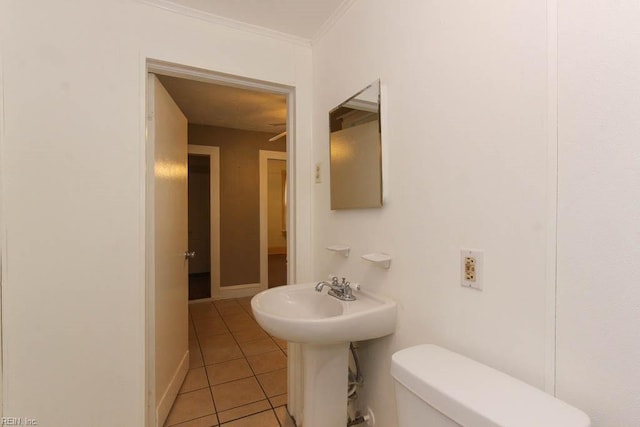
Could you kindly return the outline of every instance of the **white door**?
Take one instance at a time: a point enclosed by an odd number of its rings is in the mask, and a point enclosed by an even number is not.
[[[154,74],[149,74],[149,128],[152,132],[154,155],[154,177],[153,181],[155,258],[155,378],[156,425],[163,425],[187,372],[189,363],[188,340],[188,262],[184,252],[188,250],[187,227],[187,119]]]

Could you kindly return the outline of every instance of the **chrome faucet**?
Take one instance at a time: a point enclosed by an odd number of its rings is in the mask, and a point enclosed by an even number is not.
[[[315,290],[320,293],[325,286],[331,287],[328,294],[338,299],[345,301],[353,301],[357,299],[353,294],[350,286],[350,282],[347,281],[346,278],[342,278],[341,283],[338,278],[334,276],[331,278],[331,282],[321,281],[315,286]]]

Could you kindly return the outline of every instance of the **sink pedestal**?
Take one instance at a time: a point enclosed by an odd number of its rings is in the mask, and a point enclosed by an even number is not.
[[[317,292],[315,283],[282,286],[266,290],[254,296],[250,303],[256,320],[265,331],[272,335],[294,343],[301,343],[300,352],[295,351],[296,363],[302,354],[302,385],[296,373],[299,369],[297,364],[290,381],[295,390],[290,400],[299,425],[305,427],[345,427],[347,423],[349,342],[375,339],[391,334],[395,331],[397,305],[393,300],[364,291],[358,291],[353,301],[344,301],[329,295],[325,292]],[[299,395],[300,384],[303,392],[302,400]]]
[[[349,342],[344,343],[315,345],[311,344],[302,344],[303,374],[303,412],[302,427],[324,427],[331,426],[339,427],[346,426],[348,420],[347,409],[348,368]]]

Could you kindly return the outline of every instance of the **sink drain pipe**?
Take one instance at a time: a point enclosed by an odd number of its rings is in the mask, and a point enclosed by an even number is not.
[[[349,403],[357,399],[357,393],[358,389],[363,383],[363,376],[361,372],[360,362],[357,351],[357,343],[350,342],[350,350],[355,366],[355,373],[349,365],[348,374],[348,391],[347,395]],[[368,423],[367,415],[363,416],[356,413],[356,416],[353,420],[349,415],[348,418],[347,427],[359,425],[364,423]]]
[[[356,350],[358,345],[350,341],[350,350],[354,363],[356,371],[354,373],[350,366],[349,368],[348,377],[348,393],[347,395],[349,400],[355,400],[357,397],[357,390],[363,383],[363,377],[361,371],[358,355]]]
[[[350,427],[370,422],[370,418],[367,414],[363,416],[361,415],[352,420],[350,419],[347,424],[347,427]]]

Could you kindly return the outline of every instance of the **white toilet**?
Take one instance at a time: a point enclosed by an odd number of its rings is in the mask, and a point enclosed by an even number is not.
[[[395,380],[396,397],[400,427],[590,427],[589,417],[581,411],[542,391],[496,370],[455,353],[434,345],[420,345],[396,352],[392,357],[391,373]]]

